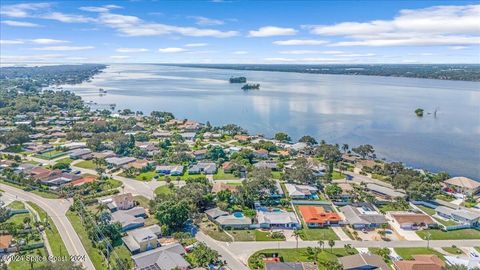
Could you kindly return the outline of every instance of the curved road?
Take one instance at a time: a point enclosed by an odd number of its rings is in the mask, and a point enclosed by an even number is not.
[[[56,226],[69,254],[82,256],[85,255],[85,261],[82,262],[83,266],[88,270],[96,270],[81,242],[79,237],[68,219],[65,215],[71,204],[70,201],[63,199],[49,199],[43,198],[35,194],[18,189],[4,184],[0,184],[0,188],[7,193],[23,200],[33,202],[46,211]]]

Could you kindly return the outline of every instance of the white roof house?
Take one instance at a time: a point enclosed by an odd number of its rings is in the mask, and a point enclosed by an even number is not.
[[[311,186],[307,185],[303,185],[291,184],[288,183],[284,185],[290,197],[295,198],[293,197],[302,198],[308,197],[317,193],[318,192],[318,188]]]
[[[300,228],[300,223],[297,217],[294,212],[278,211],[257,211],[256,219],[261,228]]]

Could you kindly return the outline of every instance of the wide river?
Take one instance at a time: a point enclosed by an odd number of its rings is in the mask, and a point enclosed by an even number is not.
[[[278,131],[286,132],[295,139],[307,134],[331,143],[355,145],[368,143],[374,146],[379,157],[404,162],[408,165],[435,171],[447,171],[453,175],[461,175],[480,180],[480,82],[449,81],[407,78],[338,75],[328,75],[254,71],[242,71],[219,69],[193,68],[143,64],[113,64],[91,81],[78,85],[64,87],[82,96],[87,101],[93,101],[101,104],[116,103],[118,109],[128,108],[149,113],[154,110],[173,112],[177,118],[187,118],[203,122],[209,121],[214,125],[234,123],[246,128],[252,134],[271,136]],[[246,76],[249,82],[261,84],[261,90],[243,91],[240,84],[229,84],[229,76]],[[424,118],[417,117],[413,111],[417,108],[425,109]],[[107,95],[99,96],[99,87],[108,90]]]

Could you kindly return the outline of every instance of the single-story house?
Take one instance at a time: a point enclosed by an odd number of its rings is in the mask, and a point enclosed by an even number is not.
[[[158,239],[162,236],[162,232],[160,227],[157,224],[146,227],[139,228],[128,232],[128,236],[122,237],[122,239],[125,245],[130,251],[133,254],[150,250],[156,248],[160,246]]]
[[[300,185],[287,183],[285,186],[286,189],[290,198],[295,199],[316,199],[317,197],[318,188],[312,186],[306,185]]]
[[[5,252],[3,251],[9,248],[11,244],[13,239],[12,235],[0,235],[0,253]]]
[[[215,221],[221,228],[226,229],[246,229],[250,227],[252,223],[251,219],[247,217],[240,213],[232,213],[234,214],[220,216],[215,219]]]
[[[82,148],[86,148],[86,143],[84,142],[70,142],[72,143],[68,143],[61,146],[67,150],[72,150]]]
[[[205,158],[207,157],[208,151],[207,149],[199,149],[201,150],[196,150],[192,152],[192,153],[196,160],[206,159]]]
[[[282,211],[257,211],[256,218],[257,222],[261,228],[270,229],[298,229],[302,227],[294,212],[290,212]]]
[[[196,134],[195,132],[184,132],[179,134],[181,135],[183,139],[188,140],[193,140],[195,138]]]
[[[388,223],[384,215],[377,212],[371,205],[368,204],[358,205],[359,206],[348,205],[340,208],[345,217],[347,223],[351,225],[355,229],[373,228],[377,228],[384,224]]]
[[[447,263],[451,265],[461,265],[467,267],[466,269],[471,270],[476,270],[480,268],[480,258],[476,258],[465,256],[444,256],[444,259],[445,257]]]
[[[104,159],[106,158],[115,157],[116,155],[113,151],[109,150],[105,150],[101,152],[94,152],[92,153],[94,158]]]
[[[278,168],[277,163],[275,161],[269,160],[263,160],[254,164],[254,167],[259,168],[264,168],[273,170],[277,170]]]
[[[153,163],[152,161],[144,160],[142,160],[138,159],[134,161],[126,164],[125,166],[124,164],[124,168],[133,168],[138,170],[142,170],[146,168],[148,166]]]
[[[381,256],[375,254],[365,253],[359,253],[359,254],[341,257],[340,256],[339,261],[342,266],[344,270],[390,270],[391,268],[386,264]]]
[[[429,215],[402,211],[397,212],[390,212],[386,215],[389,215],[402,229],[411,230],[415,230],[423,228],[430,228],[438,226]]]
[[[264,159],[268,158],[269,151],[265,149],[259,149],[254,151],[254,155],[255,157]]]
[[[212,208],[204,211],[207,216],[211,221],[215,221],[215,219],[221,216],[227,216],[229,213],[220,209],[221,208],[215,207],[217,208]]]
[[[190,165],[190,166],[188,169],[189,174],[195,174],[202,173],[202,172],[206,174],[215,174],[217,170],[216,164],[212,162],[207,162],[203,163],[199,163]]]
[[[467,195],[474,195],[480,192],[480,182],[478,182],[469,178],[465,177],[454,177],[444,181],[447,187],[454,190],[455,192],[460,193]]]
[[[423,270],[421,269],[430,270],[440,270],[446,265],[438,256],[434,255],[412,255],[413,260],[394,260],[393,263],[396,270]]]
[[[156,167],[156,171],[161,174],[175,176],[179,176],[183,174],[184,166],[180,165],[159,165],[157,166]]]
[[[75,149],[70,151],[69,153],[69,157],[72,159],[91,159],[93,156],[92,152],[90,149],[86,148],[78,148],[80,149]]]
[[[76,186],[80,186],[84,184],[91,183],[96,181],[97,177],[93,175],[88,175],[72,181],[67,185]]]
[[[45,177],[36,178],[40,181],[40,182],[46,185],[50,186],[54,186],[58,187],[76,180],[81,178],[81,176],[70,174],[68,173],[58,172],[58,170],[54,170]]]
[[[475,226],[479,226],[480,224],[480,213],[478,212],[473,211],[465,209],[454,209],[443,206],[437,206],[439,207],[435,208],[436,214],[444,218],[451,219],[458,222],[463,224],[467,224],[473,227]]]
[[[402,198],[406,197],[406,194],[387,187],[371,183],[367,183],[366,189],[372,193],[376,196],[384,200],[388,200],[389,201],[393,200],[397,198]]]
[[[112,222],[118,222],[120,223],[122,227],[122,231],[126,232],[126,231],[135,229],[144,226],[145,221],[144,217],[146,216],[145,209],[141,207],[134,207],[134,208],[127,210],[121,210],[114,212],[111,214],[112,218]]]
[[[132,260],[134,261],[136,270],[166,270],[179,269],[184,270],[188,269],[190,265],[183,257],[185,250],[182,245],[178,243],[173,243],[175,244],[170,244],[132,256]]]
[[[336,212],[326,211],[324,207],[318,206],[305,205],[301,205],[297,207],[301,214],[304,221],[308,227],[321,227],[329,225],[339,224],[342,220],[340,216]]]
[[[121,167],[136,160],[136,158],[130,157],[109,157],[111,158],[106,158],[105,161],[106,161],[108,165],[116,167]]]

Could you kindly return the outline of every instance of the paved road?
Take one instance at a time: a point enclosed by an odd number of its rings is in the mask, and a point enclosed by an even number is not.
[[[246,263],[246,260],[242,261],[237,258],[236,254],[231,251],[229,247],[229,243],[221,242],[217,241],[206,235],[200,231],[196,235],[196,239],[201,242],[203,242],[209,247],[217,251],[221,255],[222,259],[226,261],[227,265],[230,269],[239,270],[247,270],[249,269]]]
[[[230,243],[214,241],[215,245],[210,246],[217,250],[224,249],[228,250],[236,258],[246,264],[249,256],[258,251],[263,249],[294,248],[296,247],[296,241],[270,241],[248,242],[236,242]],[[355,248],[382,247],[392,248],[407,247],[427,247],[427,241],[423,240],[415,241],[392,241],[388,242],[384,241],[352,241],[335,241],[335,247],[341,248],[348,244]],[[478,240],[431,240],[428,245],[433,248],[446,247],[450,247],[453,245],[460,247],[472,247],[480,245]],[[318,246],[318,241],[298,241],[298,247],[313,247]]]
[[[70,206],[72,202],[62,199],[46,199],[32,193],[21,190],[4,184],[0,184],[0,188],[6,193],[22,200],[34,202],[47,212],[57,228],[62,239],[70,255],[78,255],[82,256],[85,255],[86,259],[83,263],[87,270],[95,270],[93,265],[77,234],[65,214]]]

